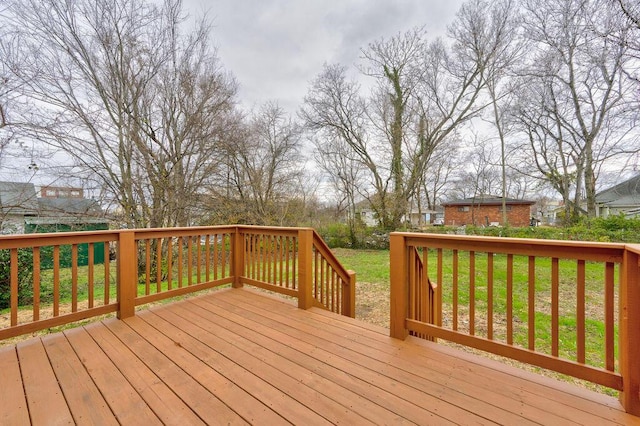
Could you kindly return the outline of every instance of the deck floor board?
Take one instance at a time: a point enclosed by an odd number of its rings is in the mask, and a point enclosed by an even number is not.
[[[23,385],[15,347],[9,347],[0,350],[0,371],[2,375],[2,384],[0,387],[0,413],[0,424],[14,425],[29,424],[29,413],[24,393],[16,391],[16,389],[21,389]]]
[[[494,406],[494,419],[501,410],[506,410],[535,422],[542,414],[550,419],[555,418],[556,424],[572,423],[593,420],[593,414],[602,416],[601,424],[612,424],[610,417],[616,415],[616,411],[606,410],[602,411],[599,404],[582,403],[580,407],[573,407],[549,398],[549,393],[553,392],[562,400],[563,393],[553,390],[545,389],[542,395],[528,391],[509,380],[500,380],[504,375],[496,374],[495,370],[489,370],[480,375],[482,367],[471,368],[467,365],[451,365],[451,358],[429,356],[425,358],[425,351],[414,345],[408,345],[377,333],[360,334],[358,326],[344,327],[345,321],[329,323],[321,310],[308,313],[291,310],[291,314],[296,320],[287,323],[304,333],[322,326],[322,331],[315,332],[315,336],[323,337],[329,342],[335,339],[335,335],[342,337],[341,346],[349,349],[353,359],[359,359],[361,365],[368,365],[377,371],[388,373],[390,377],[402,379],[405,383],[424,387],[424,381],[435,386],[433,390],[451,402],[460,401],[466,408],[473,409],[470,405],[476,397]],[[245,306],[249,304],[257,308],[253,312],[277,318],[280,313],[267,313],[263,298],[248,297],[237,301]],[[585,406],[599,408],[594,412],[584,412]],[[512,416],[507,415],[502,419],[506,422],[514,421]],[[467,394],[461,400],[457,393]],[[404,363],[393,363],[398,360],[404,360]],[[496,378],[500,386],[496,386]]]
[[[81,423],[158,424],[458,424],[640,424],[640,419],[623,412],[617,400],[447,347],[411,337],[403,342],[387,337],[387,330],[314,308],[304,312],[291,303],[250,289],[228,289],[150,308],[126,320],[109,319],[48,336],[36,338],[0,350],[0,367],[3,372],[3,385],[0,391],[0,424],[64,424]]]

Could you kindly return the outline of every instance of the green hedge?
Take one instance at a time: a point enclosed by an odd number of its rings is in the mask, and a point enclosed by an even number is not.
[[[564,240],[607,242],[640,243],[640,218],[630,218],[621,215],[605,218],[583,218],[575,225],[568,227],[552,227],[548,226],[530,227],[487,227],[469,226],[463,227],[433,226],[422,232],[448,234],[459,234],[502,237]],[[341,224],[334,224],[319,230],[320,234],[330,247],[339,248],[389,249],[389,235],[372,227],[358,231],[358,242],[355,247],[349,242],[347,225]]]
[[[18,249],[18,301],[19,305],[27,304],[31,303],[33,297],[32,280],[33,254],[31,249]],[[10,285],[11,273],[10,267],[11,261],[11,257],[10,250],[0,250],[0,309],[5,309],[10,307],[10,301],[11,289]]]

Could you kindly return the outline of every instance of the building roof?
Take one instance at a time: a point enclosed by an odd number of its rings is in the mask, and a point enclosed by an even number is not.
[[[90,199],[71,197],[47,198],[38,198],[34,184],[28,183],[0,181],[0,213],[31,218],[31,222],[54,223],[106,223],[101,206],[95,201]]]
[[[39,198],[38,203],[41,216],[49,217],[66,216],[98,216],[102,215],[102,211],[98,203],[93,200],[81,198]]]
[[[503,197],[485,194],[481,194],[474,197],[470,197],[462,199],[453,200],[448,202],[443,202],[441,206],[457,206],[472,205],[476,206],[485,205],[494,205],[498,206],[503,204]],[[531,205],[535,204],[535,201],[521,199],[505,198],[506,205]]]
[[[3,214],[22,215],[34,215],[38,214],[38,203],[34,183],[10,182],[0,181],[0,210]]]
[[[600,192],[596,194],[596,203],[613,207],[640,206],[640,174],[634,177],[614,186]]]

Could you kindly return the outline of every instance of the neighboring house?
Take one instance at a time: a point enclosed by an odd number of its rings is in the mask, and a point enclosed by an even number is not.
[[[0,213],[1,229],[4,234],[102,230],[108,229],[108,223],[99,204],[93,200],[83,198],[82,188],[44,187],[40,190],[41,198],[37,197],[36,189],[32,183],[0,182]],[[104,243],[100,242],[91,244],[77,244],[77,266],[87,265],[92,258],[94,264],[104,263],[105,251]],[[61,245],[59,256],[59,267],[69,267],[72,263],[72,247],[68,245]],[[41,269],[53,268],[53,254],[49,255],[53,247],[41,247]]]
[[[368,227],[375,227],[379,225],[379,221],[377,215],[373,209],[365,207],[358,208],[358,213],[361,221]]]
[[[544,205],[540,205],[537,207],[538,211],[537,218],[542,224],[547,225],[555,225],[560,222],[560,218],[564,216],[564,212],[565,210],[563,201],[553,200],[551,201],[547,201]]]
[[[640,174],[630,179],[596,194],[596,216],[601,217],[606,217],[613,215],[623,214],[629,217],[640,217]]]
[[[108,229],[108,223],[99,204],[93,200],[83,198],[82,188],[43,187],[39,193],[43,196],[39,199],[35,187],[32,183],[6,182],[0,182],[0,217],[2,233],[8,234],[23,233]]]
[[[472,225],[483,226],[502,226],[502,208],[503,201],[502,197],[483,194],[474,197],[450,201],[442,204],[445,210],[444,216],[445,220],[445,225],[452,226]],[[534,201],[506,198],[505,202],[506,206],[508,225],[518,227],[529,226],[531,222],[531,208],[535,203]]]
[[[420,212],[417,208],[413,208],[410,213],[402,218],[403,222],[412,227],[417,228],[433,224],[438,222],[439,219],[441,222],[444,216],[444,212],[442,208],[436,208],[436,210],[424,210]],[[380,225],[377,214],[371,207],[370,203],[366,200],[356,204],[356,208],[357,214],[362,222],[369,227],[375,227]]]
[[[435,223],[439,224],[439,223],[444,217],[444,213],[443,209],[437,207],[436,210],[424,210],[420,211],[415,208],[411,211],[408,217],[407,224],[414,228],[419,228],[425,226],[431,225]]]
[[[4,182],[0,181],[0,232],[3,234],[16,234],[25,232],[25,218],[30,217],[36,217],[39,213],[39,206],[35,188],[32,183],[9,182]]]

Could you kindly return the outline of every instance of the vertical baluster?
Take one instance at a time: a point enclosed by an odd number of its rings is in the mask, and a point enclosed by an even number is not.
[[[156,246],[156,293],[162,292],[162,238],[155,238]]]
[[[424,295],[422,265],[423,265],[420,260],[420,252],[416,251],[414,267],[416,271],[416,314],[417,320],[422,321],[428,322],[422,314],[423,300]],[[422,335],[419,336],[422,337]]]
[[[40,247],[34,247],[33,250],[33,320],[38,322],[40,315],[40,288],[41,282],[40,259]]]
[[[188,286],[191,286],[193,282],[193,237],[188,235],[187,240],[187,262]]]
[[[507,288],[506,292],[507,326],[507,343],[512,346],[513,342],[513,254],[507,254]]]
[[[146,261],[145,268],[145,295],[150,295],[150,285],[151,263],[151,256],[150,239],[145,239],[145,263]]]
[[[104,288],[103,301],[104,305],[108,305],[110,302],[110,242],[105,242],[104,245]]]
[[[160,293],[162,290],[162,239],[157,237],[156,242],[156,293]]]
[[[259,236],[254,234],[253,236],[252,234],[253,248],[252,252],[253,254],[253,278],[257,280],[259,280],[260,276],[259,275],[259,259],[260,241]]]
[[[318,252],[314,250],[314,268],[313,266],[314,272],[314,283],[313,290],[314,298],[318,300],[318,295],[321,294],[321,290],[319,288],[321,287],[320,268],[319,263]]]
[[[60,290],[60,245],[55,245],[53,251],[53,273],[54,277],[53,304],[53,316],[55,317],[59,316]]]
[[[213,279],[216,280],[218,279],[218,266],[219,258],[218,260],[219,255],[218,250],[218,240],[220,237],[219,233],[218,235],[215,235],[213,243]]]
[[[267,266],[268,260],[268,239],[267,235],[263,234],[262,235],[262,260],[261,264],[262,272],[262,281],[265,282],[267,281],[267,274],[268,270]]]
[[[281,285],[278,281],[277,267],[278,265],[278,236],[274,234],[271,238],[271,255],[272,263],[271,267],[272,273],[272,279],[271,283],[275,285]]]
[[[72,261],[71,259],[72,265],[72,312],[77,312],[78,308],[78,244],[72,244]]]
[[[559,258],[552,258],[552,277],[551,300],[552,339],[552,349],[551,354],[554,356],[558,356],[559,352]]]
[[[415,289],[416,271],[415,267],[416,261],[415,257],[416,255],[416,251],[415,247],[407,247],[409,261],[408,266],[408,319],[416,319],[415,311],[416,303],[416,287]]]
[[[280,235],[278,243],[278,253],[279,273],[279,277],[278,281],[280,286],[283,286],[283,264],[284,266],[283,257],[283,243],[284,237]]]
[[[263,282],[270,282],[270,236],[266,234],[263,234],[263,251],[264,255],[263,260]]]
[[[335,312],[335,298],[334,294],[335,290],[335,271],[331,270],[331,283],[330,287],[331,287],[330,291],[331,299],[330,304],[332,313],[333,312]]]
[[[288,237],[285,237],[285,275],[286,287],[289,288],[290,286],[290,262],[291,242],[290,237],[286,236]]]
[[[14,248],[10,250],[10,318],[10,322],[11,326],[16,326],[18,323],[18,299],[19,285],[18,281],[19,277],[18,272],[19,267],[18,262],[18,249]]]
[[[183,287],[183,249],[184,245],[183,238],[184,237],[180,236],[178,238],[177,236],[178,248],[178,272],[177,270],[178,276],[178,287],[181,288]]]
[[[278,281],[277,269],[278,263],[278,237],[279,236],[275,235],[271,237],[272,245],[271,244],[272,259],[272,284],[277,285],[281,285]]]
[[[469,255],[469,335],[475,335],[475,252],[470,250]]]
[[[211,281],[210,276],[210,255],[211,257],[210,248],[210,234],[207,234],[205,238],[205,268],[206,280],[207,282]]]
[[[202,237],[203,236],[199,235],[195,238],[197,238],[196,245],[196,272],[197,278],[196,276],[197,283],[201,283],[202,281]]]
[[[458,292],[459,272],[458,267],[459,263],[459,259],[458,250],[454,249],[452,254],[453,258],[452,263],[452,298],[453,320],[453,330],[458,330]]]
[[[293,289],[297,289],[298,285],[297,284],[297,267],[298,247],[298,243],[297,245],[298,240],[297,237],[292,237],[293,252],[292,253],[292,275]]]
[[[437,252],[437,289],[435,293],[436,304],[435,321],[437,326],[442,326],[442,300],[443,268],[443,249],[439,248]]]
[[[321,292],[320,296],[321,304],[322,302],[325,307],[327,304],[326,302],[327,298],[327,278],[326,273],[325,264],[322,260],[320,263],[321,267],[321,283],[320,292]]]
[[[529,256],[528,261],[528,348],[531,350],[535,350],[535,256]]]
[[[585,260],[577,260],[577,290],[576,294],[577,298],[576,327],[577,334],[576,338],[577,352],[577,362],[581,363],[585,363],[585,275]]]
[[[605,368],[610,371],[614,371],[614,272],[615,264],[607,261],[605,268]]]
[[[256,234],[254,236],[253,234],[254,246],[254,251],[253,249],[254,257],[254,279],[259,280],[260,280],[260,249],[261,251],[260,244],[260,236]]]
[[[87,267],[88,273],[87,281],[88,293],[88,308],[94,308],[94,243],[88,243],[88,263]]]
[[[420,293],[421,307],[420,313],[423,321],[433,324],[433,319],[432,317],[433,313],[430,307],[430,291],[428,279],[427,263],[428,261],[428,248],[424,247],[422,250],[422,267],[420,270],[421,275],[420,280],[422,288]]]
[[[493,295],[494,273],[494,257],[493,253],[487,253],[487,337],[489,340],[493,340],[493,307],[494,299]]]
[[[221,278],[226,278],[226,259],[230,249],[230,243],[231,239],[230,238],[227,240],[227,233],[221,235],[221,246],[220,251],[221,249],[220,270]]]
[[[224,255],[222,261],[222,278],[228,277],[231,273],[231,269],[230,260],[231,262],[232,239],[233,235],[230,233],[228,233],[223,235],[224,246],[223,244],[224,251]]]
[[[173,256],[172,250],[173,246],[173,238],[169,236],[167,246],[167,284],[168,290],[171,290],[173,285],[172,286],[173,272],[173,260],[172,256]]]

